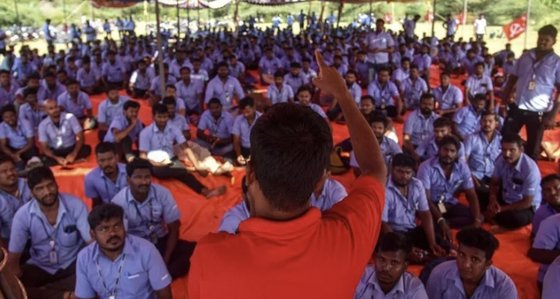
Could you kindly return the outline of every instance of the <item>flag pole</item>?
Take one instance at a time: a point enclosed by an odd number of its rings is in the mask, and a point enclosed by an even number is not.
[[[462,25],[463,25],[461,29],[462,29],[462,36],[463,40],[465,39],[466,29],[465,31],[467,18],[468,8],[468,0],[464,0],[463,14],[462,21],[461,19]]]
[[[164,68],[163,57],[164,53],[162,45],[162,41],[160,27],[160,12],[159,1],[156,0],[155,3],[156,25],[156,35],[158,54],[157,58],[159,74],[159,86],[162,97],[165,93],[165,87]]]
[[[528,0],[527,9],[525,30],[524,39],[524,49],[527,49],[528,39],[529,30],[530,26],[530,22],[531,4],[531,0]]]
[[[433,0],[432,17],[432,26],[431,31],[432,37],[435,36],[435,24],[436,8],[437,0]]]

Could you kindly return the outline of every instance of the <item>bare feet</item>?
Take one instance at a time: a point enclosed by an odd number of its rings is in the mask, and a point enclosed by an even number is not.
[[[226,190],[226,186],[224,185],[221,186],[213,189],[203,189],[202,194],[203,195],[208,199],[213,197],[222,195],[224,194]]]

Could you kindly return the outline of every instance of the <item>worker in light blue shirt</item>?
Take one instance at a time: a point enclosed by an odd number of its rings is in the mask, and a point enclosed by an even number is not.
[[[233,145],[237,162],[240,165],[245,165],[250,156],[250,138],[251,130],[257,120],[262,114],[256,110],[255,104],[253,98],[249,97],[244,97],[239,103],[239,109],[242,114],[235,118],[232,130],[233,140]]]
[[[113,87],[107,88],[107,98],[102,101],[101,102],[98,107],[97,119],[99,127],[98,134],[99,140],[102,141],[107,133],[109,127],[116,118],[123,115],[123,107],[124,103],[131,99],[127,96],[119,95],[118,88]]]
[[[544,278],[543,285],[542,295],[542,299],[555,299],[560,293],[560,284],[558,283],[560,280],[560,256],[554,260],[554,261],[549,267]]]
[[[432,158],[438,155],[439,147],[439,143],[443,137],[448,136],[453,136],[452,132],[453,128],[453,122],[448,118],[444,117],[440,117],[434,121],[433,126],[434,127],[433,138],[426,142],[420,145],[416,149],[416,153],[422,161]],[[465,161],[465,147],[461,141],[458,153],[458,159]]]
[[[18,209],[31,200],[33,196],[26,182],[23,178],[18,178],[16,165],[12,159],[6,156],[2,156],[0,159],[0,181],[0,237],[4,245],[9,244],[12,223],[14,215]]]
[[[205,102],[207,105],[211,98],[219,98],[225,110],[233,108],[234,98],[238,100],[244,97],[245,94],[238,79],[229,75],[229,68],[227,63],[223,62],[217,65],[217,75],[212,79],[208,83],[205,94]]]
[[[86,243],[91,239],[89,226],[87,222],[87,208],[81,200],[71,195],[60,193],[53,173],[48,167],[38,167],[32,169],[28,174],[28,185],[33,195],[33,199],[20,208],[15,214],[12,225],[9,247],[9,257],[10,265],[16,273],[22,273],[21,280],[30,298],[65,298],[73,291],[75,282],[75,261],[78,253]],[[29,240],[31,244],[29,261],[19,261]],[[21,267],[20,262],[25,262]]]
[[[269,101],[268,105],[273,105],[279,103],[293,102],[294,98],[294,92],[291,87],[291,86],[285,83],[284,80],[283,72],[277,71],[274,75],[274,84],[269,85],[266,93],[266,97]]]
[[[534,210],[541,204],[541,195],[540,182],[541,178],[540,171],[536,162],[523,152],[523,141],[517,134],[507,134],[502,137],[502,155],[496,159],[495,166],[490,185],[490,192],[488,205],[485,218],[493,220],[499,225],[507,229],[515,229],[531,223],[534,214]]]
[[[127,234],[124,222],[124,211],[120,206],[112,204],[105,204],[93,209],[88,218],[92,236],[95,241],[80,252],[77,258],[76,267],[76,280],[75,295],[79,298],[125,298],[148,299],[166,299],[171,298],[171,277],[161,256],[155,246],[148,241],[133,235]]]
[[[401,82],[401,93],[403,97],[404,103],[404,109],[413,110],[419,107],[420,99],[424,93],[428,92],[428,86],[425,80],[420,77],[420,71],[418,66],[412,64],[410,68],[410,77]]]
[[[439,116],[434,112],[435,106],[435,100],[433,96],[429,94],[424,94],[420,101],[420,107],[411,113],[405,123],[403,131],[403,149],[407,152],[412,155],[418,160],[419,158],[414,150],[422,144],[430,140],[433,136],[433,123]]]
[[[443,72],[440,76],[441,85],[434,89],[433,92],[435,98],[438,105],[437,110],[440,115],[444,115],[451,114],[451,115],[461,108],[463,104],[463,94],[460,88],[450,83],[450,73]]]
[[[499,246],[499,241],[490,233],[480,228],[467,228],[462,230],[457,234],[457,238],[459,245],[457,259],[441,263],[433,269],[427,283],[426,288],[429,299],[478,299],[499,298],[518,299],[516,287],[511,278],[504,272],[492,264],[492,258],[496,250]]]
[[[125,164],[119,163],[115,145],[107,142],[102,142],[97,144],[95,149],[96,159],[98,166],[90,171],[84,178],[84,185],[85,195],[91,199],[92,199],[92,206],[94,207],[103,203],[109,203],[116,193],[128,185],[126,173]]]
[[[196,142],[202,146],[210,150],[210,152],[217,155],[226,156],[230,155],[233,150],[231,131],[233,127],[234,120],[230,113],[224,111],[221,102],[217,97],[209,101],[208,104],[209,109],[202,114],[198,124],[197,134],[197,138]]]
[[[549,217],[541,223],[538,231],[535,236],[532,246],[527,255],[535,262],[541,263],[540,264],[537,280],[537,282],[541,287],[549,265],[555,258],[559,256],[560,244],[560,214],[556,214]]]
[[[127,221],[127,229],[130,234],[147,240],[155,245],[161,254],[170,274],[174,278],[186,275],[190,266],[189,260],[196,244],[179,239],[180,223],[180,212],[176,202],[171,193],[168,189],[160,185],[152,183],[152,165],[145,159],[136,159],[127,164],[128,187],[123,189],[113,197],[112,203],[121,206],[124,210],[124,214]]]
[[[479,62],[475,64],[475,70],[474,74],[470,75],[467,80],[465,84],[465,94],[467,99],[472,102],[472,101],[477,94],[482,94],[489,98],[490,102],[489,107],[494,107],[494,96],[492,79],[488,76],[484,74],[484,62]]]
[[[532,221],[532,236],[535,236],[539,229],[541,222],[547,218],[556,214],[560,213],[560,174],[551,174],[546,176],[541,180],[542,198],[543,201],[540,206],[536,211]]]
[[[77,80],[69,79],[66,84],[67,90],[66,92],[60,95],[57,99],[58,104],[64,111],[72,114],[80,120],[89,119],[93,119],[93,114],[92,105],[88,95],[84,92],[80,90],[80,86]]]
[[[406,271],[408,264],[408,257],[411,251],[412,247],[407,238],[401,233],[390,232],[381,235],[377,244],[373,265],[368,264],[356,288],[354,299],[394,299],[398,298],[417,299],[428,299],[424,286],[420,280],[412,274]]]
[[[13,104],[9,104],[0,108],[0,117],[3,121],[0,125],[0,152],[8,156],[16,162],[19,171],[23,171],[28,160],[37,155],[37,151],[34,145],[34,138],[35,134],[33,129],[30,124],[24,121],[18,121],[16,109]]]

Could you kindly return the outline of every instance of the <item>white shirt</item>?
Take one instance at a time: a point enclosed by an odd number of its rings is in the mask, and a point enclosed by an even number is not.
[[[481,18],[483,19],[476,19],[474,23],[475,33],[478,34],[485,34],[486,29],[487,25],[487,22],[485,18]]]

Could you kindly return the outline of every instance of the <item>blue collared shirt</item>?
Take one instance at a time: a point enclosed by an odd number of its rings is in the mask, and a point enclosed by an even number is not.
[[[291,87],[283,82],[283,84],[280,90],[276,85],[277,84],[272,84],[268,86],[266,96],[271,102],[273,104],[281,103],[285,103],[294,98],[294,93]]]
[[[186,141],[185,137],[180,129],[172,125],[168,122],[163,130],[159,129],[154,122],[145,128],[140,132],[139,143],[139,152],[148,152],[156,150],[162,150],[168,153],[170,158],[175,156],[173,149],[173,144],[182,144]]]
[[[17,184],[18,186],[16,195],[11,194],[0,190],[0,237],[5,239],[9,239],[10,235],[13,218],[17,210],[32,199],[32,195],[25,180],[19,177]]]
[[[127,229],[130,234],[146,239],[150,240],[152,232],[159,238],[164,237],[168,232],[165,225],[180,220],[180,212],[177,206],[176,202],[171,193],[168,189],[160,185],[152,183],[150,189],[148,196],[145,201],[141,203],[134,199],[129,187],[125,187],[114,196],[111,202],[120,206],[124,209],[125,217],[127,221]]]
[[[80,84],[81,88],[87,87],[91,87],[95,85],[100,78],[101,77],[97,70],[93,68],[90,68],[89,72],[84,69],[85,68],[80,68],[77,73],[76,79],[77,79]]]
[[[436,203],[442,200],[446,203],[454,205],[458,203],[458,199],[454,195],[457,191],[473,189],[474,185],[469,168],[465,162],[461,160],[459,160],[453,164],[453,168],[449,179],[447,179],[443,170],[439,162],[439,157],[435,157],[425,161],[419,167],[417,176],[422,182],[426,190],[431,192],[430,194],[432,202]]]
[[[76,99],[72,98],[68,92],[66,92],[60,95],[57,100],[59,106],[63,108],[66,112],[71,113],[78,118],[86,117],[85,110],[92,109],[92,105],[88,95],[85,92],[79,91]]]
[[[104,138],[104,142],[115,142],[114,134],[112,130],[121,131],[129,126],[129,122],[125,116],[122,114],[115,117],[115,118],[111,123],[107,132]],[[128,135],[133,142],[137,140],[143,128],[143,125],[141,121],[137,121],[135,127]]]
[[[115,60],[115,64],[112,64],[108,61],[103,64],[102,67],[102,76],[106,77],[106,81],[113,83],[119,83],[124,81],[125,74],[126,72],[126,68],[120,60]]]
[[[47,116],[45,112],[38,106],[36,111],[32,106],[27,103],[21,105],[18,112],[18,122],[24,122],[28,124],[34,131],[37,130],[39,125],[43,119]]]
[[[175,114],[174,118],[169,118],[169,123],[174,127],[180,130],[182,132],[191,130],[190,129],[189,123],[187,119],[187,118],[182,115],[178,114]]]
[[[409,116],[405,123],[403,131],[404,131],[404,134],[409,135],[411,139],[411,143],[416,146],[418,146],[430,140],[433,136],[433,123],[439,116],[433,112],[430,116],[426,118],[420,111],[419,109],[415,109]]]
[[[537,249],[554,250],[560,250],[560,213],[555,215],[551,216],[541,222],[540,226],[535,236],[532,247]],[[541,264],[539,268],[537,279],[538,282],[542,282],[549,265],[545,264]]]
[[[405,103],[408,108],[417,108],[419,105],[421,96],[428,91],[428,87],[426,81],[419,77],[415,80],[410,79],[412,78],[408,78],[401,82],[401,87]]]
[[[219,98],[225,110],[232,108],[232,102],[234,93],[238,99],[244,98],[245,94],[237,78],[231,77],[230,75],[224,83],[219,77],[220,76],[216,76],[211,80],[210,80],[206,88],[205,99],[205,103],[207,103],[213,98]]]
[[[423,184],[419,179],[413,177],[407,186],[408,193],[406,197],[401,193],[397,186],[395,186],[392,180],[392,177],[388,177],[385,189],[385,204],[382,215],[382,221],[388,224],[393,230],[406,232],[416,227],[416,214],[420,211],[430,211]]]
[[[293,92],[294,90],[296,93],[298,89],[302,86],[309,83],[308,80],[302,72],[299,72],[298,75],[294,76],[293,74],[289,73],[284,76],[284,80],[285,84],[291,87]]]
[[[395,106],[394,99],[399,96],[399,92],[397,87],[394,83],[390,81],[386,83],[383,87],[380,85],[379,81],[375,80],[368,85],[367,94],[374,98],[374,104],[378,107],[385,105],[386,106]]]
[[[450,84],[445,91],[443,89],[441,85],[433,90],[434,97],[436,101],[439,105],[439,109],[444,110],[455,108],[461,106],[463,102],[463,94],[460,89],[456,86]]]
[[[325,182],[323,189],[320,196],[316,197],[314,193],[310,196],[310,205],[322,211],[326,211],[342,200],[347,196],[347,192],[343,185],[337,181],[329,177]],[[218,231],[227,232],[231,234],[235,234],[240,223],[249,218],[250,214],[245,201],[243,201],[238,204],[226,212],[218,229]]]
[[[187,108],[191,110],[200,110],[200,96],[203,92],[203,84],[200,84],[199,81],[191,81],[187,86],[182,79],[175,84],[177,91],[177,97],[183,100]]]
[[[542,299],[556,299],[560,293],[560,284],[558,283],[560,280],[560,257],[557,257],[549,267],[544,278],[543,285],[542,295]]]
[[[161,97],[160,81],[160,77],[159,76],[155,76],[152,80],[151,84],[150,89],[151,92],[158,97]],[[171,75],[169,75],[165,81],[164,79],[164,84],[165,86],[169,84],[176,84],[177,80]]]
[[[491,78],[489,76],[483,75],[480,78],[475,75],[470,75],[472,76],[469,76],[466,82],[466,89],[467,87],[469,92],[468,96],[472,98],[477,94],[486,94],[493,91],[493,86]]]
[[[27,263],[37,266],[49,273],[53,274],[61,269],[66,269],[76,258],[79,251],[90,238],[90,230],[87,218],[87,209],[84,203],[79,199],[69,194],[59,193],[59,205],[56,223],[54,226],[50,224],[41,210],[36,200],[32,200],[25,204],[15,213],[12,225],[9,246],[9,251],[15,253],[22,253],[25,248],[27,241],[31,240],[30,258]],[[55,239],[54,248],[58,259],[55,263],[51,263],[50,254],[52,250],[51,245],[51,239]]]
[[[472,134],[480,129],[480,119],[483,111],[477,113],[471,104],[460,109],[455,113],[453,117],[453,121],[457,124],[457,129],[461,136],[466,136]]]
[[[3,106],[7,104],[12,103],[15,101],[15,97],[16,93],[19,88],[19,87],[16,82],[11,82],[9,89],[5,89],[3,86],[0,86],[0,106]]]
[[[472,173],[478,180],[482,179],[485,177],[491,178],[494,170],[494,164],[497,158],[501,153],[501,134],[497,131],[494,132],[494,137],[489,142],[486,138],[483,132],[479,131],[467,137],[464,143],[465,147],[465,157],[467,158],[467,162]]]
[[[538,112],[547,112],[552,110],[554,100],[552,97],[557,86],[560,85],[560,57],[555,53],[551,53],[546,56],[536,63],[535,48],[525,53],[520,57],[512,71],[512,74],[518,77],[516,85],[516,100],[520,109]],[[533,90],[529,90],[529,83],[535,79],[536,86]]]
[[[518,202],[522,200],[524,196],[533,196],[533,201],[532,206],[536,208],[541,204],[541,189],[540,184],[541,178],[539,169],[535,161],[522,152],[521,156],[515,166],[512,166],[504,160],[501,155],[496,159],[493,177],[500,179],[502,186],[502,199],[509,204]]]
[[[441,263],[434,268],[429,278],[426,289],[430,299],[467,299],[467,298],[457,266],[457,261],[452,260]],[[492,265],[486,269],[484,276],[472,295],[469,299],[480,299],[497,298],[518,299],[516,287],[511,278],[501,270]]]
[[[58,149],[71,147],[75,145],[76,141],[76,137],[82,130],[82,128],[76,117],[70,113],[61,112],[60,117],[59,126],[55,125],[50,117],[45,118],[39,125],[38,134],[39,138],[39,142],[47,142],[48,146],[53,149]]]
[[[367,265],[359,282],[353,299],[399,299],[403,298],[410,299],[428,299],[424,286],[420,279],[408,272],[403,273],[393,288],[389,293],[385,294],[379,284],[376,274],[375,267],[372,265]]]
[[[382,155],[383,154],[386,166],[391,166],[392,157],[397,154],[402,152],[401,147],[393,139],[383,136],[381,141],[379,144]],[[356,168],[360,168],[357,161],[353,150],[350,155],[350,159],[349,164],[350,166]]]
[[[85,190],[85,195],[90,198],[98,198],[104,203],[109,203],[114,196],[122,189],[128,185],[127,182],[126,165],[118,162],[117,169],[118,173],[117,178],[115,182],[105,176],[103,170],[98,167],[94,168],[86,175],[84,180]]]
[[[558,214],[558,212],[551,206],[547,203],[543,202],[536,211],[533,217],[532,224],[532,235],[535,236],[539,229],[542,222],[543,221],[549,217]]]
[[[418,146],[415,151],[423,160],[429,159],[437,156],[438,155],[439,147],[434,137],[432,139],[425,143]],[[465,161],[465,147],[461,141],[460,143],[460,147],[457,154],[459,159],[463,161]]]
[[[149,89],[151,85],[151,81],[153,78],[150,72],[147,71],[147,70],[143,73],[138,70],[135,70],[132,74],[130,79],[130,83],[133,84],[133,87],[142,90],[147,90]]]
[[[121,255],[113,261],[107,258],[101,251],[97,242],[90,244],[78,254],[76,266],[76,281],[75,294],[81,298],[93,298],[97,296],[102,299],[106,299],[115,294],[116,298],[131,299],[156,299],[155,291],[160,290],[170,285],[172,280],[163,259],[155,246],[144,239],[131,235],[127,235]],[[119,279],[115,276],[120,273]],[[119,270],[122,262],[121,273]],[[115,286],[117,279],[119,283]]]
[[[270,59],[265,56],[264,56],[260,59],[259,64],[259,69],[263,74],[267,74],[271,75],[278,71],[281,67],[282,66],[281,62],[278,58],[274,57]]]
[[[412,63],[416,65],[417,65],[419,71],[423,72],[421,71],[429,70],[430,67],[432,63],[432,59],[430,55],[428,54],[419,54],[414,56]]]
[[[199,121],[198,129],[203,131],[208,130],[210,134],[222,139],[230,137],[233,125],[234,120],[232,116],[228,112],[222,111],[221,115],[217,120],[213,117],[209,110],[205,110],[202,114]]]
[[[16,128],[11,127],[7,123],[3,122],[0,125],[0,139],[7,139],[7,144],[13,149],[20,149],[24,147],[27,143],[29,139],[34,137],[34,132],[32,128],[29,123],[25,122],[16,122]]]
[[[358,106],[360,104],[362,95],[362,89],[358,84],[354,82],[348,89],[352,97]]]
[[[114,103],[108,98],[102,101],[99,105],[98,110],[98,114],[97,119],[99,123],[104,123],[110,125],[114,119],[118,116],[123,115],[123,106],[126,101],[130,100],[130,98],[126,96],[119,95],[116,103]]]
[[[46,99],[58,99],[60,95],[61,95],[66,92],[66,87],[61,84],[57,82],[54,88],[55,89],[50,89],[46,83],[47,82],[42,81],[41,83],[44,87]]]
[[[241,141],[241,146],[245,148],[250,148],[250,135],[252,128],[261,114],[260,112],[256,112],[253,122],[249,125],[247,118],[243,115],[238,115],[235,119],[232,130],[232,134],[240,137]]]

